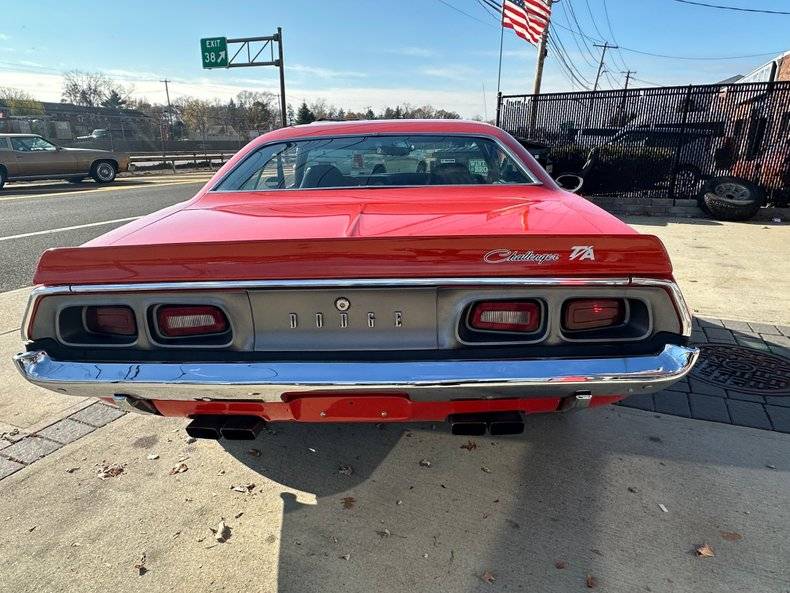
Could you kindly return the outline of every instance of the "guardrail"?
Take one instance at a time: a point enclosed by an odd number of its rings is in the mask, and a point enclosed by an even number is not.
[[[174,172],[176,171],[176,162],[183,163],[193,162],[196,169],[204,166],[211,169],[215,163],[221,165],[231,158],[235,153],[235,151],[206,152],[196,151],[178,151],[180,152],[160,153],[136,153],[129,156],[129,167],[130,171],[134,171],[140,168],[140,165],[144,163],[150,163],[152,167],[158,164],[170,165]]]

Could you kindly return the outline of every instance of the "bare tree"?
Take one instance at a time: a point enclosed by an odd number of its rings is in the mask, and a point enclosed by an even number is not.
[[[62,101],[73,103],[77,105],[94,107],[101,105],[109,99],[114,107],[122,106],[129,98],[133,89],[122,85],[113,81],[103,73],[97,72],[86,72],[78,70],[73,70],[64,74],[63,80]]]
[[[0,105],[4,105],[9,111],[11,115],[42,115],[44,112],[43,105],[29,94],[21,90],[9,87],[0,87]]]

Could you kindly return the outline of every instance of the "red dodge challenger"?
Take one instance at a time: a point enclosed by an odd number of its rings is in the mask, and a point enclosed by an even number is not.
[[[456,435],[521,433],[525,414],[569,410],[612,403],[631,394],[659,392],[687,374],[699,353],[687,345],[692,323],[662,243],[656,237],[641,235],[589,202],[561,189],[518,142],[500,129],[483,123],[449,120],[324,122],[276,130],[257,138],[220,169],[194,198],[123,226],[80,247],[48,250],[41,258],[23,329],[26,351],[15,358],[19,370],[32,383],[60,393],[103,398],[128,411],[191,418],[186,432],[198,438],[254,439],[265,422],[366,422],[449,421]]]

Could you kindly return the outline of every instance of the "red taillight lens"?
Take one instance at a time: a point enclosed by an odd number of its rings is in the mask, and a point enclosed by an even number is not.
[[[92,333],[99,334],[129,336],[134,336],[137,332],[136,323],[134,313],[131,308],[124,306],[88,306],[85,310],[85,325],[87,330]]]
[[[536,331],[540,326],[540,306],[535,302],[491,301],[477,302],[472,309],[469,319],[469,324],[472,329],[491,331],[504,331],[528,333]]]
[[[605,328],[619,325],[623,323],[625,314],[625,308],[624,301],[620,299],[576,299],[566,303],[564,308],[563,323],[563,329],[570,331],[580,331]]]
[[[217,334],[227,331],[228,327],[227,319],[220,308],[212,306],[161,306],[157,311],[157,324],[159,332],[162,336],[171,338]]]

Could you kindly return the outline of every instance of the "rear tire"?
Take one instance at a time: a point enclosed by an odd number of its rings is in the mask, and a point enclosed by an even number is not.
[[[748,181],[735,177],[717,177],[706,181],[700,201],[703,209],[716,219],[727,221],[743,221],[751,219],[760,209],[764,200],[763,190],[758,186]]]
[[[115,180],[117,171],[114,163],[110,161],[96,161],[91,168],[90,176],[98,183],[109,183]]]
[[[6,180],[6,174],[7,176],[5,169],[2,167],[0,167],[0,189],[2,189]]]

